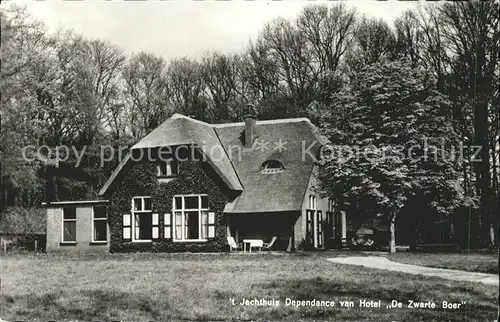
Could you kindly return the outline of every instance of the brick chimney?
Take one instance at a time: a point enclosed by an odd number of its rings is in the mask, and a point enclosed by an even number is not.
[[[256,125],[257,115],[255,107],[253,104],[247,104],[248,109],[247,113],[244,117],[245,128],[244,133],[244,147],[249,148],[251,148],[257,135],[256,134]]]

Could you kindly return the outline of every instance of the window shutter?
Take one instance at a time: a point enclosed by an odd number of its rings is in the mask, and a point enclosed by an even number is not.
[[[164,238],[166,239],[170,239],[172,238],[171,233],[172,229],[171,222],[171,214],[169,213],[165,213],[164,216]]]
[[[172,161],[171,164],[171,168],[172,174],[173,176],[177,176],[178,174],[178,165],[177,161]]]
[[[157,213],[153,213],[152,216],[152,239],[158,239],[159,237],[159,214]]]
[[[172,165],[171,161],[167,161],[165,162],[166,170],[165,172],[166,176],[171,176],[172,174]]]
[[[215,238],[215,213],[213,212],[209,212],[208,215],[208,238]]]
[[[129,214],[123,214],[122,219],[123,217],[123,239],[126,240],[131,240],[131,215]]]

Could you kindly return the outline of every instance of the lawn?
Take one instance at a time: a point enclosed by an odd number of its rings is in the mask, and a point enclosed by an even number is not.
[[[496,288],[477,283],[463,283],[330,263],[324,257],[311,254],[283,254],[279,255],[255,254],[112,254],[101,256],[92,255],[68,256],[40,255],[10,255],[1,259],[1,282],[0,315],[2,319],[39,320],[177,320],[181,319],[194,320],[305,320],[372,321],[492,321],[496,316],[496,299],[498,294]],[[299,308],[284,305],[287,297],[296,300],[335,300],[334,308],[303,307]],[[254,299],[280,300],[280,306],[241,306],[237,304],[244,298]],[[422,301],[435,301],[437,309],[414,309],[406,307],[407,300]],[[359,308],[359,299],[382,300],[382,308]],[[467,303],[460,309],[441,309],[442,301]],[[393,300],[404,302],[403,308],[387,309],[386,304]],[[352,308],[340,307],[339,300],[352,300],[356,305]],[[235,299],[236,306],[231,305],[231,299]]]
[[[432,267],[462,270],[466,271],[475,272],[498,274],[498,253],[490,252],[492,253],[441,253],[437,254],[429,253],[422,253],[400,252],[388,256],[389,259],[401,263]]]

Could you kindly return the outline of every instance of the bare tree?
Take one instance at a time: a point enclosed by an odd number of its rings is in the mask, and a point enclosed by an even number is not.
[[[239,120],[239,109],[245,105],[245,96],[246,86],[242,79],[242,63],[241,58],[237,55],[227,55],[216,53],[212,53],[203,57],[201,68],[201,72],[203,80],[206,86],[206,95],[208,103],[214,114],[218,122],[231,121]]]
[[[193,116],[201,120],[211,121],[214,117],[212,111],[209,111],[207,102],[204,96],[206,89],[205,85],[201,76],[201,63],[185,58],[181,59],[174,60],[168,65],[166,77],[169,89],[169,93],[170,101],[174,110],[189,116]]]
[[[421,53],[422,57],[421,64],[425,67],[433,72],[437,81],[437,86],[440,91],[444,90],[446,76],[451,70],[449,53],[447,49],[449,48],[449,43],[444,35],[445,31],[445,26],[441,20],[441,13],[438,6],[434,5],[429,5],[424,7],[420,7],[416,14],[418,15],[419,29],[422,37],[421,40]]]
[[[490,2],[482,2],[480,3],[466,3],[446,4],[441,7],[442,21],[446,26],[444,36],[450,43],[450,50],[455,59],[455,66],[462,66],[464,75],[463,90],[471,101],[474,130],[474,144],[481,147],[480,157],[482,161],[474,163],[475,185],[476,194],[480,199],[480,210],[479,225],[484,243],[493,244],[493,222],[499,219],[492,216],[492,208],[494,200],[491,178],[490,156],[491,152],[490,141],[491,131],[489,111],[498,112],[492,107],[495,102],[495,91],[498,98],[498,84],[495,85],[495,79],[498,74],[499,53],[499,16],[498,5]],[[489,234],[490,238],[486,239]]]
[[[290,111],[287,113],[293,115],[299,113],[300,109],[307,105],[311,95],[314,91],[318,79],[319,71],[314,63],[313,52],[308,45],[307,40],[304,33],[289,21],[282,19],[277,19],[265,26],[263,31],[260,36],[262,41],[269,49],[269,53],[272,60],[278,67],[280,87],[285,95],[290,98]]]
[[[348,9],[344,3],[340,3],[332,6],[322,5],[314,5],[306,7],[297,18],[297,25],[299,30],[303,32],[314,52],[315,61],[319,64],[319,71],[336,71],[342,57],[351,43],[355,26],[356,17],[356,13],[354,9]]]
[[[78,135],[79,139],[82,144],[89,144],[93,142],[96,135],[106,127],[112,125],[109,119],[111,110],[114,109],[119,100],[120,90],[120,74],[125,58],[121,49],[114,45],[108,42],[97,40],[83,40],[80,45],[81,50],[74,66],[74,71],[77,76],[76,81],[75,99],[73,102],[76,113],[75,118],[78,124]]]
[[[419,23],[417,15],[413,10],[408,10],[400,17],[395,20],[394,25],[396,30],[397,46],[398,51],[401,56],[409,58],[413,66],[417,66],[421,58],[421,46],[423,35],[419,27]]]
[[[125,67],[123,73],[126,85],[126,97],[129,104],[129,119],[132,132],[134,137],[138,138],[146,134],[154,129],[164,121],[172,112],[169,103],[169,97],[168,86],[166,76],[166,63],[163,58],[150,53],[142,52],[133,56],[129,61]]]
[[[383,20],[372,18],[370,19],[365,16],[357,23],[354,33],[354,39],[346,54],[346,61],[349,69],[358,71],[364,66],[379,62],[385,59],[395,59],[395,47],[396,39],[395,35],[387,23]]]
[[[255,43],[250,42],[247,50],[242,57],[242,65],[241,63],[243,83],[248,83],[249,99],[253,101],[259,101],[278,92],[279,88],[279,82],[278,77],[279,69],[277,65],[273,63],[271,56],[271,47],[261,39],[257,39]]]

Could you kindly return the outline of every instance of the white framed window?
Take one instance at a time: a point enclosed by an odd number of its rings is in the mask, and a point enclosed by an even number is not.
[[[62,236],[62,242],[67,243],[76,243],[76,207],[63,207],[63,211]]]
[[[209,212],[207,195],[182,195],[173,197],[173,241],[206,241],[207,239],[215,237],[215,212]],[[167,233],[165,233],[165,237],[167,238]]]
[[[317,208],[317,200],[315,195],[309,195],[309,209],[316,210]]]
[[[105,206],[94,206],[92,209],[92,242],[103,243],[107,243],[107,215]]]
[[[162,161],[157,164],[157,177],[164,178],[176,177],[178,175],[178,171],[179,167],[178,166],[178,162],[174,160],[170,161]]]
[[[150,196],[137,196],[132,198],[132,220],[131,224],[132,236],[132,241],[151,241],[153,237],[153,225],[152,200]]]

